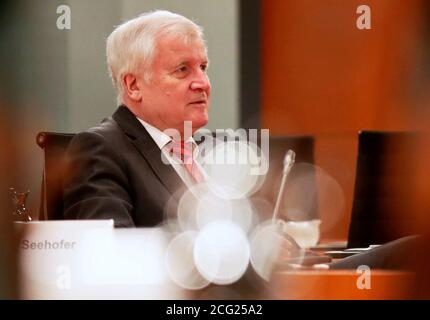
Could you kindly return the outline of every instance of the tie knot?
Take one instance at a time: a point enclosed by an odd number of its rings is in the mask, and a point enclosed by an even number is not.
[[[170,152],[181,160],[183,163],[188,164],[192,163],[193,155],[193,146],[191,141],[187,142],[181,141],[176,141],[172,140],[170,143]]]

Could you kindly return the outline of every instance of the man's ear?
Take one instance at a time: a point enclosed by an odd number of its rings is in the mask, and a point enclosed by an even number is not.
[[[132,101],[140,102],[142,98],[142,89],[139,84],[139,82],[137,78],[134,74],[130,73],[127,73],[122,76],[122,80],[124,89],[124,94],[129,97]]]

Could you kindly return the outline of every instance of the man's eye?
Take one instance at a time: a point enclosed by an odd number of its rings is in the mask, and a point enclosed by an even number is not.
[[[179,68],[175,71],[179,73],[184,73],[189,69],[185,66],[183,66]]]
[[[206,71],[208,67],[207,64],[202,64],[201,66],[201,70]]]

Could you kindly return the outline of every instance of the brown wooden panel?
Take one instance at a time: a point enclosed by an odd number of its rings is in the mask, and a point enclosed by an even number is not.
[[[410,75],[415,63],[419,33],[421,1],[383,0],[365,1],[372,11],[372,30],[358,30],[356,26],[356,9],[363,1],[328,0],[324,1],[308,0],[271,0],[262,2],[262,127],[271,129],[271,134],[314,134],[316,138],[316,163],[340,183],[345,195],[345,204],[343,214],[337,221],[337,225],[322,231],[325,239],[346,239],[352,200],[357,145],[356,136],[359,129],[396,130],[412,129],[415,125],[409,118],[409,102]],[[330,219],[330,206],[322,205],[321,214],[324,219]]]

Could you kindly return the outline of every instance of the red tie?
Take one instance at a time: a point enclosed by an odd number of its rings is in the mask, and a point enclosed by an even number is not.
[[[173,140],[170,143],[170,148],[171,153],[179,159],[184,166],[187,171],[196,182],[201,182],[203,181],[198,167],[194,160],[193,155],[193,142],[186,142],[182,141],[178,142]]]

